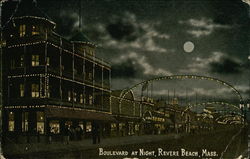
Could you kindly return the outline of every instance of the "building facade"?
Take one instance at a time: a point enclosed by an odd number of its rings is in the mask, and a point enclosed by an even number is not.
[[[11,20],[5,28],[3,34],[6,41],[6,46],[3,53],[3,66],[4,70],[3,75],[3,88],[4,92],[3,97],[4,101],[3,114],[3,130],[6,134],[15,136],[18,134],[32,133],[47,134],[63,134],[69,126],[73,128],[79,127],[87,134],[97,125],[103,125],[107,122],[114,120],[110,111],[110,82],[111,68],[109,64],[96,57],[96,45],[91,42],[79,31],[70,41],[63,38],[54,31],[56,26],[54,22],[38,9],[35,3],[30,0],[22,0],[18,5],[18,7]]]

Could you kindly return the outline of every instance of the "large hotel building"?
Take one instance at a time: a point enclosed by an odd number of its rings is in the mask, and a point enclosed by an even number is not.
[[[35,3],[30,0],[23,0],[18,4],[18,8],[4,30],[4,38],[6,41],[6,46],[3,52],[3,88],[4,92],[3,96],[4,102],[3,117],[3,130],[9,135],[20,134],[26,132],[39,132],[41,135],[50,132],[57,134],[64,131],[65,126],[74,126],[79,125],[87,130],[96,125],[94,121],[100,121],[104,122],[114,120],[111,115],[110,100],[111,91],[110,86],[111,69],[109,64],[96,57],[96,45],[91,42],[80,32],[74,35],[71,40],[67,40],[54,32],[56,24],[42,12],[38,9]]]

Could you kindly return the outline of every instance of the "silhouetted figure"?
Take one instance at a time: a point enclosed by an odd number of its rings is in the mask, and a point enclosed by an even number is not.
[[[81,140],[83,132],[82,128],[79,126],[77,126],[76,131],[77,140]]]
[[[97,133],[96,126],[97,125],[93,124],[92,129],[92,138],[93,144],[96,144]]]
[[[97,142],[100,143],[100,128],[99,124],[96,125],[97,135]]]
[[[66,144],[69,144],[69,140],[70,132],[68,125],[66,125],[64,132],[64,140]]]
[[[52,136],[51,127],[49,125],[48,130],[48,143],[51,144],[52,142]]]
[[[39,144],[40,142],[40,133],[41,133],[39,129],[37,132],[37,140]]]
[[[100,129],[99,124],[95,123],[93,123],[92,130],[92,131],[93,144],[94,144],[98,143],[96,142],[100,143]]]

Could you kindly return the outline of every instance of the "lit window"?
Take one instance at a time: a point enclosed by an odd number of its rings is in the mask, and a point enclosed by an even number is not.
[[[49,87],[52,87],[48,85],[46,86],[47,90],[47,98],[50,98],[51,92],[51,88]]]
[[[14,131],[14,123],[15,125],[14,118],[14,113],[13,112],[9,112],[9,116],[7,117],[9,117],[8,130],[10,131]]]
[[[88,80],[92,80],[92,73],[88,73]]]
[[[91,95],[89,95],[89,105],[92,105],[93,103],[93,96]]]
[[[59,121],[55,120],[57,121],[51,121],[49,124],[50,128],[50,132],[54,134],[59,134],[60,132],[60,128]]]
[[[123,130],[125,128],[125,124],[123,123],[119,123],[119,130]],[[116,128],[116,125],[115,126]]]
[[[24,97],[24,84],[20,84],[20,97]]]
[[[68,91],[68,101],[71,101],[71,91]]]
[[[39,28],[36,26],[32,26],[32,35],[38,35],[39,33]]]
[[[86,132],[91,132],[92,130],[92,126],[91,122],[86,122]]]
[[[75,101],[76,103],[77,98],[76,97],[77,95],[75,91],[73,94],[74,103]]]
[[[22,131],[24,132],[28,131],[28,112],[23,112],[22,115]]]
[[[73,124],[72,121],[66,121],[65,124],[66,127],[67,125],[69,129]]]
[[[84,99],[83,98],[83,94],[80,94],[80,103],[83,103]]]
[[[20,67],[24,67],[24,55],[21,55],[20,58]]]
[[[86,96],[84,94],[83,98],[83,102],[86,103]]]
[[[39,55],[32,55],[32,66],[39,66]]]
[[[31,93],[32,97],[36,98],[39,97],[39,85],[37,84],[32,84],[31,87],[32,85],[31,91],[32,89],[32,95]]]
[[[37,130],[40,134],[44,134],[44,112],[37,112]]]
[[[111,123],[111,131],[116,131],[117,130],[117,126],[116,123]]]
[[[25,35],[26,29],[26,25],[20,25],[19,30],[20,37],[24,37]]]
[[[46,65],[49,66],[50,64],[50,57],[47,57],[46,60]]]

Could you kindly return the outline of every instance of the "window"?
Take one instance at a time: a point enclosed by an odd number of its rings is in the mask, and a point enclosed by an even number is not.
[[[93,96],[91,95],[89,95],[89,105],[92,105],[93,103]]]
[[[22,115],[22,130],[23,132],[27,132],[28,130],[28,112],[23,112]]]
[[[51,86],[48,85],[46,86],[47,90],[47,98],[50,98],[51,92]]]
[[[15,125],[14,120],[14,112],[9,112],[8,118],[9,116],[8,129],[10,131],[14,131],[14,123]]]
[[[46,60],[46,65],[49,66],[50,64],[50,57],[47,57]]]
[[[111,123],[111,131],[116,131],[117,129],[117,124],[115,123]]]
[[[93,76],[92,73],[88,73],[88,80],[92,80]]]
[[[44,112],[37,112],[37,130],[40,134],[44,134]]]
[[[26,32],[26,25],[20,25],[19,28],[19,33],[20,37],[24,37]]]
[[[32,26],[32,35],[38,35],[39,33],[39,28],[36,26]]]
[[[33,98],[35,98],[39,97],[39,85],[37,84],[32,84],[31,87],[32,94],[31,94]]]
[[[10,63],[11,69],[14,69],[18,67],[24,67],[24,55],[22,55],[17,58],[11,59]]]
[[[53,121],[52,120],[49,124],[50,128],[50,132],[54,134],[59,134],[60,132],[60,128],[59,121],[57,120]]]
[[[73,92],[73,97],[75,103],[77,99],[77,93],[75,92]]]
[[[24,97],[24,84],[20,84],[20,97]]]
[[[122,132],[125,128],[125,124],[123,123],[119,123],[119,130],[122,130]]]
[[[11,59],[10,63],[11,61],[11,69],[15,69],[15,67],[16,63],[15,65],[16,61],[13,59]]]
[[[20,67],[24,67],[24,55],[21,55],[20,58]]]
[[[32,66],[39,66],[39,55],[32,55]]]
[[[92,130],[92,126],[91,122],[86,122],[86,132],[91,132]]]
[[[65,126],[68,126],[68,128],[72,127],[73,124],[72,121],[66,121],[65,124]]]
[[[83,94],[80,94],[80,103],[82,104],[84,100],[83,98]]]
[[[68,101],[71,101],[71,91],[68,91]]]

